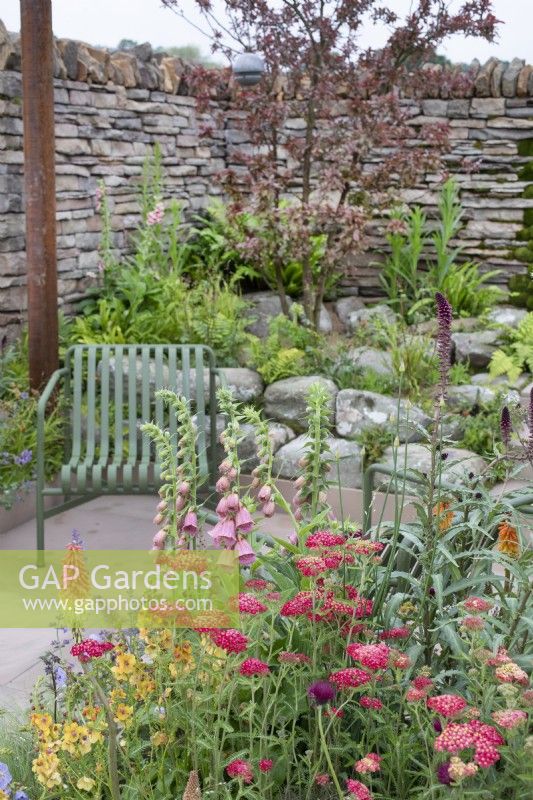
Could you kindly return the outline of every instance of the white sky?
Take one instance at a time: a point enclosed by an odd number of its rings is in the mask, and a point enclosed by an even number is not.
[[[160,0],[52,0],[54,29],[56,36],[83,40],[93,44],[114,47],[124,37],[142,42],[149,41],[155,46],[198,44],[205,53],[209,53],[209,42],[193,28],[187,25],[170,10],[162,6]],[[533,63],[533,0],[493,0],[494,14],[506,24],[500,26],[499,40],[491,45],[481,40],[453,37],[442,50],[451,60],[468,62],[477,57],[482,62],[493,55],[507,61],[517,56]],[[20,26],[19,0],[0,0],[0,17],[9,30],[18,31]],[[183,5],[192,21],[202,25],[201,19],[196,10],[194,0],[183,0]],[[362,42],[371,46],[379,45],[383,35],[373,29],[362,38]],[[409,8],[411,0],[388,0],[387,4],[399,11]],[[223,0],[214,0],[214,7],[223,8]]]

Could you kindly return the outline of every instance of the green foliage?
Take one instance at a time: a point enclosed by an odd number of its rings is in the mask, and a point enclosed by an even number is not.
[[[449,373],[449,381],[451,385],[457,386],[471,383],[471,377],[468,366],[465,362],[458,362],[450,366]]]
[[[467,316],[478,315],[495,304],[501,296],[501,291],[496,287],[486,285],[498,272],[480,274],[478,264],[471,262],[459,263],[464,247],[451,245],[462,229],[463,210],[460,203],[458,186],[452,178],[443,185],[438,205],[438,218],[436,226],[430,224],[422,210],[418,206],[410,210],[398,209],[392,210],[386,236],[391,252],[386,258],[380,277],[391,307],[410,323],[428,317],[431,312],[435,292],[440,291],[448,298],[456,314]]]
[[[329,358],[325,366],[324,374],[336,383],[338,389],[355,389],[389,395],[394,393],[396,385],[394,378],[377,372],[372,369],[362,369],[355,364],[347,348],[341,348],[336,355]]]
[[[394,437],[386,427],[379,425],[374,425],[365,429],[355,437],[356,442],[363,448],[363,456],[365,468],[369,464],[378,462],[388,446],[392,445]]]
[[[255,338],[250,341],[251,361],[254,367],[261,375],[267,384],[287,377],[311,374],[320,370],[324,349],[324,338],[313,329],[302,324],[300,320],[302,309],[297,304],[293,304],[290,310],[291,316],[279,315],[271,320],[269,324],[269,335],[264,339]]]
[[[496,350],[492,357],[489,367],[490,374],[495,377],[507,374],[511,381],[515,381],[524,369],[533,372],[533,312],[523,318],[516,329],[510,329],[507,336],[508,344],[501,349]]]
[[[511,276],[509,280],[510,300],[513,304],[527,309],[533,311],[533,271],[530,274],[516,275]]]

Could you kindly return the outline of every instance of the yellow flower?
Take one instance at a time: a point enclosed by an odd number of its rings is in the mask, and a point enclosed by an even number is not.
[[[129,724],[131,716],[133,715],[133,706],[127,706],[124,704],[119,704],[115,710],[115,721],[118,722],[124,723],[125,725]]]
[[[118,688],[114,689],[110,692],[110,699],[112,703],[118,702],[126,698],[126,694],[125,693],[122,689]]]
[[[82,711],[82,716],[86,719],[93,722],[96,720],[100,711],[100,707],[96,706],[95,707],[87,706]]]
[[[38,730],[43,733],[47,733],[53,726],[53,722],[52,718],[50,714],[39,714],[35,713],[31,715],[30,720],[31,724]]]
[[[169,666],[169,671],[172,678],[176,679],[178,675],[178,671],[176,666],[174,663],[170,663]]]
[[[145,699],[149,695],[156,691],[156,684],[154,680],[147,676],[144,676],[134,681],[130,681],[136,690],[135,694],[135,698],[139,701]]]
[[[518,558],[520,554],[520,544],[518,535],[516,529],[507,522],[502,522],[498,528],[498,535],[497,550],[502,553],[514,558]]]
[[[91,748],[91,736],[88,727],[78,725],[75,721],[64,725],[63,732],[62,749],[73,755],[86,754],[90,752]]]
[[[188,663],[193,660],[192,651],[192,646],[190,641],[184,641],[181,645],[177,645],[174,650],[174,656],[175,660],[179,662]]]
[[[59,759],[54,753],[42,752],[38,757],[33,760],[32,765],[32,769],[38,781],[47,788],[53,788],[62,784],[62,779],[59,770]]]
[[[81,790],[88,791],[88,792],[92,790],[96,783],[93,779],[87,776],[82,776],[77,782],[76,787]]]
[[[2,790],[0,790],[0,800],[9,800],[9,796]]]
[[[163,745],[167,743],[169,739],[168,735],[162,731],[156,731],[151,737],[151,741],[154,747],[158,747]]]
[[[119,653],[116,659],[115,666],[111,669],[117,680],[123,680],[125,679],[134,672],[137,663],[136,658],[133,654],[125,653]]]
[[[168,650],[172,648],[174,643],[173,638],[173,633],[169,630],[165,629],[160,632],[159,639],[159,644],[161,648]]]

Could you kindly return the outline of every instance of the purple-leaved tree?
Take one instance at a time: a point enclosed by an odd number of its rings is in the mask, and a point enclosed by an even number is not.
[[[287,264],[301,264],[303,304],[308,319],[317,325],[326,287],[348,256],[363,247],[365,225],[377,210],[389,206],[399,188],[413,183],[422,171],[435,167],[448,141],[444,127],[428,124],[416,142],[401,95],[421,91],[430,81],[447,80],[451,92],[469,77],[458,70],[427,70],[427,64],[443,41],[453,33],[493,40],[498,22],[492,12],[492,0],[413,0],[409,13],[403,19],[383,0],[224,0],[224,21],[217,20],[211,0],[195,0],[216,50],[232,59],[237,51],[252,50],[264,56],[266,74],[256,87],[243,89],[232,82],[228,73],[197,67],[192,77],[199,101],[206,107],[210,99],[230,90],[230,104],[253,146],[232,154],[232,166],[219,176],[225,187],[229,216],[242,232],[242,248],[252,263],[275,284],[285,313],[288,309],[283,270]],[[364,29],[377,24],[386,26],[387,40],[379,50],[365,47]],[[180,0],[162,0],[178,12],[186,10]]]

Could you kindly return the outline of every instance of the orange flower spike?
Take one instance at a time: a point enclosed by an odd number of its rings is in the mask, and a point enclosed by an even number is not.
[[[513,558],[518,558],[520,554],[520,543],[518,534],[515,528],[507,522],[505,521],[498,526],[498,538],[496,548],[498,551]]]

